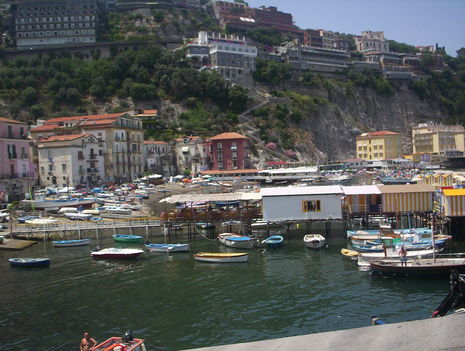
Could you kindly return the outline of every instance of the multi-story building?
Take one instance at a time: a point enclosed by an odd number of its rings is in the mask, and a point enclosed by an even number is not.
[[[178,172],[181,172],[187,170],[194,174],[197,174],[201,171],[208,170],[207,155],[207,151],[202,138],[197,136],[186,136],[188,137],[179,138],[175,139],[175,151],[176,161]]]
[[[361,36],[355,36],[355,43],[357,51],[363,52],[374,51],[381,52],[385,52],[385,53],[389,52],[389,43],[385,40],[384,35],[384,31],[376,31],[378,32],[370,31],[363,31]]]
[[[347,51],[307,46],[299,44],[297,40],[285,43],[278,48],[279,54],[283,57],[283,61],[291,64],[295,70],[308,70],[322,72],[331,72],[340,71],[346,69],[348,66],[349,55]]]
[[[233,132],[226,132],[209,138],[206,144],[207,148],[209,163],[209,170],[229,170],[246,169],[250,168],[248,138],[240,134]]]
[[[30,130],[32,138],[37,142],[41,139],[56,135],[83,134],[93,134],[99,141],[103,148],[104,156],[104,175],[99,178],[106,182],[115,182],[119,183],[129,181],[143,174],[144,168],[143,156],[144,144],[144,131],[141,120],[126,113],[119,113],[115,114],[110,114],[53,118],[45,121],[43,125]]]
[[[24,198],[24,194],[29,192],[30,188],[36,183],[36,169],[32,160],[32,156],[30,150],[31,142],[28,138],[27,124],[19,121],[5,118],[0,118],[0,192],[7,196],[6,200],[11,201]]]
[[[422,154],[426,153],[431,155],[442,156],[458,151],[463,153],[465,152],[464,139],[465,132],[463,126],[459,125],[445,125],[429,123],[424,123],[412,128],[412,136],[413,154]]]
[[[103,146],[97,137],[91,134],[73,134],[69,135],[57,135],[44,139],[37,142],[40,183],[43,186],[75,186],[79,184],[85,184],[91,187],[101,184],[103,180],[104,170],[104,151]]]
[[[366,133],[356,137],[356,154],[358,159],[369,160],[381,160],[398,158],[402,155],[401,138],[401,134],[388,131],[378,131],[374,132]]]
[[[364,53],[364,61],[373,64],[378,64],[380,69],[383,73],[386,78],[397,79],[409,79],[413,78],[413,70],[418,66],[419,62],[419,57],[407,54],[402,54],[393,52],[391,53],[385,52],[369,51]]]
[[[14,20],[14,37],[18,48],[30,48],[68,44],[91,43],[96,42],[96,34],[98,18],[97,0],[23,0],[11,7]]]
[[[167,142],[146,140],[144,143],[144,148],[145,170],[153,173],[160,174],[164,176],[168,176],[173,175],[175,169],[173,159],[173,154],[171,150],[171,146]]]
[[[219,33],[210,33],[202,31],[198,33],[198,38],[187,45],[187,57],[197,57],[200,62],[206,63],[209,68],[218,72],[227,80],[241,80],[249,76],[250,72],[255,71],[255,62],[257,55],[257,48],[246,43],[245,38],[241,38],[237,36],[229,35],[223,35]]]

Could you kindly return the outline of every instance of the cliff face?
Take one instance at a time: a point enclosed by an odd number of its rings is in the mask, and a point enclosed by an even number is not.
[[[296,140],[296,150],[300,159],[313,163],[335,161],[355,157],[355,137],[363,132],[386,130],[401,133],[404,153],[411,153],[411,127],[419,123],[428,121],[445,122],[449,116],[438,103],[419,99],[417,95],[409,89],[406,83],[399,83],[392,95],[388,97],[379,95],[375,90],[359,88],[352,88],[349,92],[341,88],[310,90],[301,93],[325,98],[329,103],[319,106],[318,110],[307,114],[293,134]]]

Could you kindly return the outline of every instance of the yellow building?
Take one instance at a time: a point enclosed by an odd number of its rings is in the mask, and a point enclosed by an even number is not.
[[[412,135],[413,153],[429,153],[433,155],[444,155],[448,152],[455,151],[465,152],[464,139],[464,127],[460,125],[440,125],[428,124],[424,123],[412,128]]]
[[[388,131],[377,131],[375,132],[365,133],[356,137],[356,150],[357,158],[368,160],[381,160],[399,158],[402,153],[400,134]]]

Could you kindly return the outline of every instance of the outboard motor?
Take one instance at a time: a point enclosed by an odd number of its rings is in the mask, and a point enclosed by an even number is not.
[[[127,330],[122,339],[122,341],[125,343],[129,343],[133,341],[134,340],[133,337],[132,331],[129,330],[128,332]]]

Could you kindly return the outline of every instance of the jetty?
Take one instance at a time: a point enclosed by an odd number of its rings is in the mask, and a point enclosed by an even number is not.
[[[461,312],[443,317],[391,324],[378,325],[359,328],[313,334],[236,344],[191,349],[191,351],[275,351],[288,350],[299,351],[318,350],[344,351],[375,350],[380,351],[441,350],[465,350],[465,335],[462,330],[465,323],[465,313]]]
[[[0,250],[22,250],[31,246],[38,243],[37,242],[37,241],[30,240],[26,240],[8,239],[5,238],[1,244],[0,245]]]

